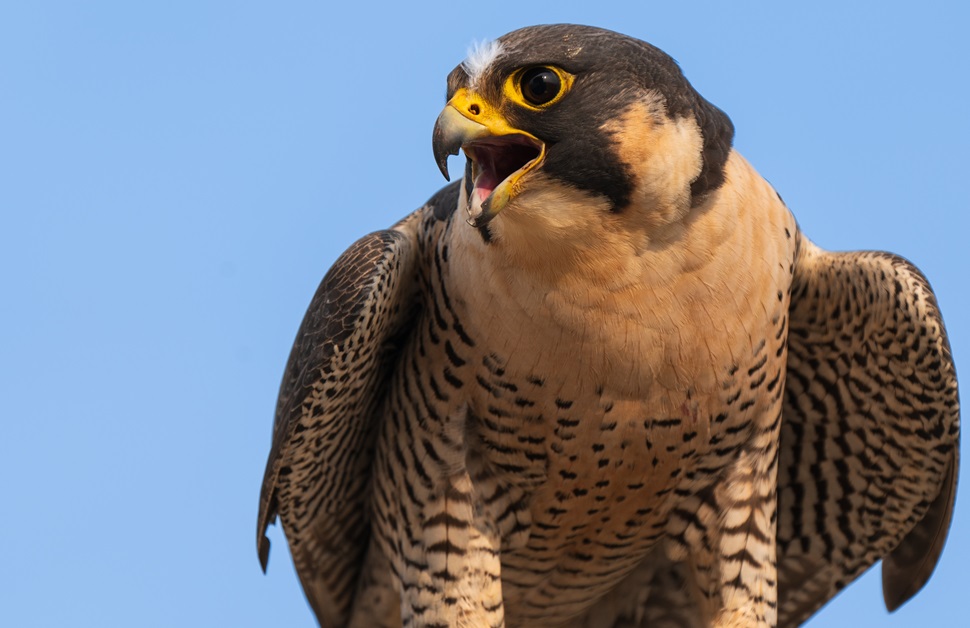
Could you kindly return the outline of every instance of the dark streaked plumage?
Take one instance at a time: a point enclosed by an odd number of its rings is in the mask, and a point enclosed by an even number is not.
[[[260,507],[257,539],[264,569],[269,550],[264,529],[279,515],[309,602],[323,626],[762,626],[798,624],[883,556],[886,605],[895,609],[926,583],[942,550],[955,494],[959,416],[956,381],[942,320],[927,281],[906,261],[884,253],[827,253],[807,241],[775,191],[732,148],[729,118],[695,92],[670,57],[645,43],[597,28],[559,25],[521,29],[475,54],[448,76],[448,103],[433,131],[438,165],[461,146],[470,157],[463,184],[453,183],[391,229],[366,236],[350,248],[329,271],[309,308],[284,376]]]

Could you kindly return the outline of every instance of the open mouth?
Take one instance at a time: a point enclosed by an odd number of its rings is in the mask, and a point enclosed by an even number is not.
[[[474,206],[479,206],[504,182],[511,185],[538,163],[543,153],[543,146],[536,140],[524,135],[506,135],[490,137],[469,142],[462,147],[472,163],[472,177],[475,185],[468,203]]]

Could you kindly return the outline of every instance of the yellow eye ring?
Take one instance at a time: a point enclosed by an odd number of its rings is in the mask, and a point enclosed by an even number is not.
[[[537,110],[548,108],[558,102],[570,89],[574,80],[574,76],[555,66],[538,65],[521,68],[512,73],[507,80],[505,86],[506,95],[515,103],[528,109]]]

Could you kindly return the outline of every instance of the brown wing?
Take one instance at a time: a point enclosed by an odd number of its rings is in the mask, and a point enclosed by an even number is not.
[[[885,602],[892,611],[916,593],[928,581],[944,545],[953,505],[958,464],[959,408],[956,376],[941,315],[927,281],[914,266],[900,257],[878,252],[832,253],[821,250],[803,237],[794,271],[789,324],[788,365],[778,482],[779,626],[798,625],[882,557]]]
[[[270,544],[265,535],[266,527],[280,517],[304,591],[322,626],[343,625],[347,620],[369,535],[366,503],[375,430],[385,386],[401,339],[415,310],[418,216],[413,215],[392,229],[373,233],[357,241],[335,262],[316,292],[297,335],[282,382],[278,400],[272,444],[261,491],[257,530],[258,555],[265,571]]]

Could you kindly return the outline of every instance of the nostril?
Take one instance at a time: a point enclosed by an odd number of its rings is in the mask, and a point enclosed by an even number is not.
[[[469,105],[468,109],[469,113],[476,116],[480,114],[480,109],[478,105],[473,103],[474,104]]]

